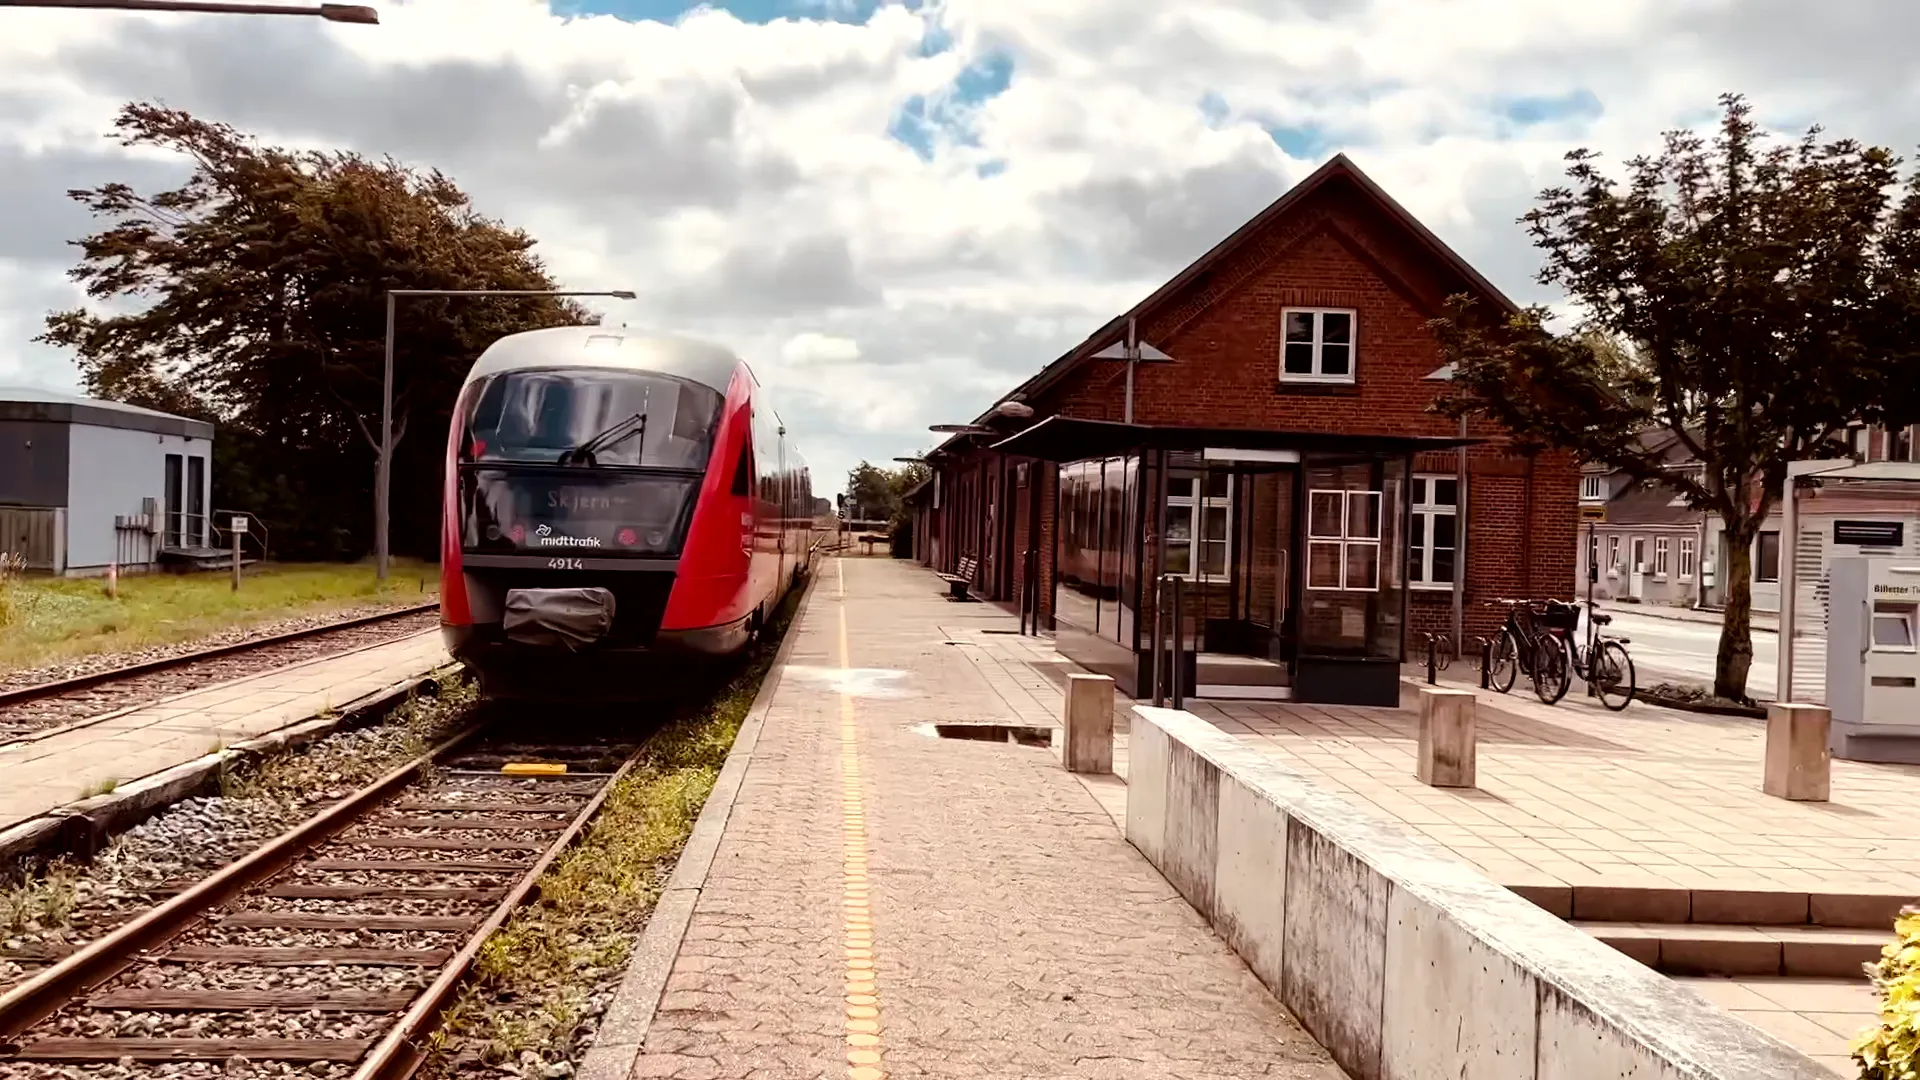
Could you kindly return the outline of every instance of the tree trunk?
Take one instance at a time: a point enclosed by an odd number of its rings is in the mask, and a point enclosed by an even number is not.
[[[1724,535],[1727,549],[1725,570],[1726,594],[1722,631],[1716,661],[1714,692],[1716,696],[1735,701],[1747,702],[1746,687],[1753,656],[1751,628],[1752,596],[1751,535],[1743,536],[1731,530]]]

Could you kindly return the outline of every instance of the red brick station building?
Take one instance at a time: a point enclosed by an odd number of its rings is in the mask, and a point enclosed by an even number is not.
[[[1503,615],[1486,600],[1574,592],[1578,468],[1566,453],[1520,454],[1491,421],[1455,421],[1428,410],[1449,377],[1426,325],[1452,293],[1469,293],[1487,313],[1513,311],[1514,304],[1342,155],[1334,158],[1163,286],[1017,387],[925,456],[934,476],[910,495],[915,558],[943,573],[967,572],[975,596],[1018,609],[1070,659],[1114,677],[1122,694],[1145,698],[1152,690],[1156,599],[1181,579],[1181,684],[1189,694],[1355,704],[1397,704],[1401,663],[1424,655],[1423,631],[1467,639],[1495,632]],[[1163,601],[1162,636],[1171,642],[1171,602]],[[1144,358],[1126,363],[1130,330]]]

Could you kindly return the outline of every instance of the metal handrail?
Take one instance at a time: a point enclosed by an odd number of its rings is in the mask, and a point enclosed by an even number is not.
[[[221,526],[220,521],[229,521],[234,517],[245,517],[248,521],[248,530],[242,534],[242,550],[246,547],[246,538],[253,538],[258,548],[258,558],[263,561],[267,558],[270,546],[269,530],[258,516],[249,511],[223,510],[213,510],[209,516],[208,535],[210,539],[216,534],[224,537],[231,535],[232,529]]]

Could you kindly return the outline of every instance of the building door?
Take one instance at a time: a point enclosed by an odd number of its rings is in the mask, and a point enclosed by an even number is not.
[[[183,456],[176,454],[167,454],[164,460],[164,479],[165,521],[163,533],[163,546],[173,548],[182,547],[184,528],[183,472]]]
[[[1630,595],[1638,600],[1644,598],[1644,591],[1646,567],[1646,538],[1635,537],[1631,542],[1630,575]]]
[[[187,458],[186,534],[189,546],[206,546],[210,541],[207,518],[205,457],[191,456]]]

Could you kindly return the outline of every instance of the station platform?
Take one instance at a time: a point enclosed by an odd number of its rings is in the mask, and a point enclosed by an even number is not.
[[[123,784],[193,761],[221,747],[265,735],[427,673],[450,662],[436,629],[338,655],[313,659],[163,699],[150,704],[50,730],[0,746],[0,831],[101,792],[108,783]]]
[[[702,818],[725,823],[710,839],[697,827],[688,852],[713,844],[704,872],[688,875],[689,855],[668,886],[580,1076],[585,1080],[633,1077],[713,1078],[914,1077],[1048,1078],[1245,1077],[1333,1080],[1344,1075],[1184,900],[1128,842],[1102,799],[1032,740],[943,737],[933,725],[1056,726],[1059,700],[1043,670],[979,654],[982,639],[1013,640],[1014,618],[989,605],[948,603],[938,580],[909,563],[851,557],[824,562],[771,678]]]

